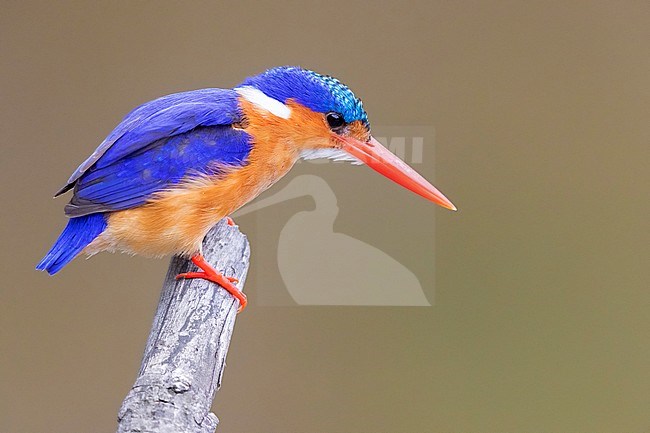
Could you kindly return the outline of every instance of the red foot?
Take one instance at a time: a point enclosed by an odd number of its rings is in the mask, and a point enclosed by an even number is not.
[[[238,300],[240,305],[238,309],[238,313],[244,310],[247,304],[247,296],[237,288],[233,283],[237,283],[238,279],[231,277],[225,277],[205,261],[204,257],[200,254],[197,254],[191,259],[194,264],[204,271],[202,272],[192,272],[182,273],[176,276],[176,279],[185,278],[189,279],[196,278],[204,279],[218,284],[230,293]]]
[[[230,226],[234,226],[236,225],[234,221],[231,217],[227,216],[226,215],[227,224]]]

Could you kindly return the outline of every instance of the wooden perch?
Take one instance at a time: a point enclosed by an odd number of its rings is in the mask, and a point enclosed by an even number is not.
[[[213,433],[219,420],[210,410],[213,399],[220,386],[227,353],[239,304],[228,292],[213,283],[201,279],[175,280],[176,274],[195,270],[194,265],[186,259],[174,257],[171,261],[144,354],[137,380],[125,399],[118,414],[118,433],[134,432],[145,433]],[[208,234],[202,243],[205,259],[226,276],[233,276],[239,279],[238,288],[242,288],[248,270],[250,251],[247,239],[235,226],[229,226],[223,219]]]

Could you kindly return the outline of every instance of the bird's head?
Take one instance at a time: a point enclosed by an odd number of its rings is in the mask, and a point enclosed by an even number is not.
[[[247,79],[235,89],[250,108],[246,111],[248,127],[255,136],[291,147],[297,156],[306,159],[326,158],[367,164],[371,168],[408,189],[448,209],[456,210],[455,206],[439,191],[414,170],[371,136],[368,117],[361,102],[348,87],[335,78],[297,67],[277,67]]]

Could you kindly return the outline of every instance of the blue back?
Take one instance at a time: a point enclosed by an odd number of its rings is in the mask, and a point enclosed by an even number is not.
[[[68,216],[77,217],[93,213],[122,210],[144,204],[155,193],[177,183],[189,174],[218,174],[221,166],[240,166],[244,164],[251,149],[250,136],[242,130],[230,128],[231,124],[242,120],[236,91],[221,89],[204,89],[165,96],[147,103],[130,112],[88,159],[73,174],[67,184],[59,193],[74,187],[74,195],[65,210]]]
[[[94,165],[106,166],[127,155],[161,138],[167,137],[188,131],[198,126],[227,125],[241,121],[241,114],[238,104],[238,95],[232,90],[211,88],[178,93],[164,96],[146,103],[132,110],[113,130],[86,161],[84,161],[72,175],[63,189],[72,184],[82,176],[84,172]]]
[[[104,164],[103,158],[78,180],[73,197],[65,209],[67,215],[76,216],[99,212],[123,210],[144,204],[154,193],[168,188],[190,175],[201,174],[214,175],[220,173],[220,169],[225,166],[243,166],[251,148],[248,133],[225,126],[214,126],[212,127],[198,127],[188,132],[157,140],[137,151],[110,164]]]

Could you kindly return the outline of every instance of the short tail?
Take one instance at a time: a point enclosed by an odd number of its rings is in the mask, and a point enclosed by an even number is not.
[[[89,244],[106,229],[107,225],[104,213],[97,213],[79,217],[71,218],[55,243],[50,250],[40,262],[36,266],[36,270],[46,271],[51,275],[56,273],[72,260]]]

